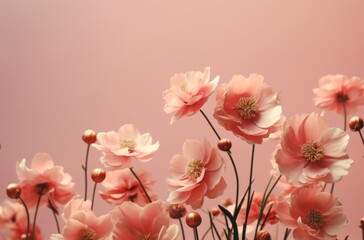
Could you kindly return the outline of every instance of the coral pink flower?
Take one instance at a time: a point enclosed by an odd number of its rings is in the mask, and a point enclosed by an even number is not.
[[[28,168],[25,164],[26,160],[24,159],[19,163],[18,161],[16,169],[18,178],[21,181],[20,186],[22,191],[21,196],[24,200],[29,208],[35,207],[40,191],[42,194],[40,206],[44,206],[50,201],[53,207],[56,207],[55,202],[62,204],[66,204],[74,195],[74,184],[71,180],[73,179],[69,174],[65,173],[62,166],[55,166],[53,161],[50,155],[46,153],[37,153],[32,160],[31,168]]]
[[[103,164],[107,167],[114,169],[127,168],[131,167],[131,160],[135,158],[145,162],[151,160],[154,153],[158,150],[159,146],[159,142],[152,144],[152,138],[149,133],[141,134],[140,133],[133,124],[126,124],[119,128],[118,132],[113,131],[107,132],[101,132],[97,134],[97,143],[93,144],[94,147],[101,151],[102,151],[103,155],[100,159]]]
[[[112,220],[114,224],[114,228],[111,237],[113,240],[126,239],[138,239],[161,240],[177,240],[178,228],[176,225],[171,225],[169,216],[167,211],[166,204],[159,200],[148,204],[142,207],[135,203],[131,202],[125,202],[115,208],[112,212]]]
[[[329,75],[322,77],[319,81],[319,88],[314,89],[313,92],[317,95],[314,99],[315,105],[320,108],[335,111],[339,114],[344,114],[343,104],[345,104],[346,113],[349,114],[355,113],[358,106],[364,104],[364,80],[354,77],[350,78],[346,76],[342,75]]]
[[[222,84],[219,88],[217,94],[217,105],[215,109],[214,116],[220,124],[227,130],[231,131],[237,136],[250,143],[256,143],[260,144],[265,139],[274,138],[278,137],[285,118],[282,115],[282,109],[280,105],[277,93],[269,86],[265,84],[263,76],[255,74],[251,74],[248,78],[240,75],[233,76],[230,82],[226,84]]]
[[[336,197],[327,192],[323,192],[313,187],[301,187],[294,191],[291,196],[291,201],[283,202],[278,205],[277,211],[282,223],[286,225],[290,228],[294,229],[293,234],[296,239],[330,239],[334,240],[337,239],[337,235],[347,223],[347,218],[343,213],[343,209],[341,204]]]
[[[330,183],[339,181],[342,177],[348,173],[347,170],[353,161],[347,156],[346,149],[349,138],[348,134],[340,129],[336,128],[330,128],[323,117],[316,113],[297,115],[286,122],[282,136],[281,142],[277,147],[278,149],[275,156],[275,159],[281,173],[294,186],[301,186],[319,181]]]
[[[170,83],[171,87],[163,92],[163,97],[165,101],[164,111],[167,113],[172,113],[174,114],[171,120],[171,124],[177,120],[185,116],[190,116],[196,113],[205,103],[213,92],[217,86],[219,80],[219,76],[215,77],[211,82],[209,82],[210,76],[210,68],[206,67],[203,73],[199,71],[195,72],[191,72],[176,74],[171,78]]]
[[[202,206],[205,195],[209,198],[215,198],[223,194],[226,187],[226,183],[222,176],[223,176],[226,167],[224,159],[222,158],[218,149],[210,145],[206,140],[202,143],[196,140],[186,140],[183,145],[183,155],[175,155],[170,162],[172,177],[167,179],[167,182],[171,190],[171,192],[167,201],[173,204],[189,204],[195,209]]]
[[[103,199],[110,203],[119,205],[126,201],[132,201],[142,206],[150,202],[149,201],[138,181],[129,169],[122,169],[113,171],[107,173],[106,178],[102,183],[104,190],[100,191],[100,194]],[[152,200],[156,200],[156,196],[152,193],[151,186],[155,181],[150,173],[145,171],[135,171],[135,172],[142,183],[145,189]]]

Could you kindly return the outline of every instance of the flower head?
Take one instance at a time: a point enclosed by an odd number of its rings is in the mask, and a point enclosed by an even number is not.
[[[344,106],[345,104],[346,113],[349,114],[355,113],[358,106],[364,104],[364,80],[354,77],[350,78],[346,76],[342,75],[328,75],[323,77],[319,81],[319,87],[313,90],[316,96],[314,99],[315,105],[320,108],[334,111],[339,114],[344,114]]]
[[[183,146],[183,155],[175,155],[170,162],[172,177],[167,179],[167,182],[171,190],[171,192],[167,201],[173,204],[189,204],[195,209],[201,207],[205,197],[214,198],[221,195],[226,187],[225,181],[222,177],[226,167],[224,159],[221,156],[218,149],[211,146],[206,140],[202,143],[196,140],[186,140]]]
[[[231,131],[237,136],[250,143],[256,143],[260,144],[265,139],[276,138],[279,134],[285,118],[282,115],[282,109],[279,103],[278,94],[269,86],[263,82],[263,76],[255,74],[251,74],[248,78],[240,75],[233,76],[230,82],[226,84],[222,84],[218,90],[217,95],[217,105],[215,109],[214,116],[220,124],[227,130]]]
[[[349,140],[348,134],[340,129],[336,128],[330,128],[323,117],[316,113],[297,115],[286,122],[283,132],[281,142],[277,147],[275,156],[275,160],[278,165],[280,173],[285,176],[288,182],[295,186],[301,186],[319,181],[323,181],[329,183],[337,182],[345,175],[353,160],[349,158],[346,152],[346,148]]]
[[[176,74],[171,78],[170,83],[171,87],[163,92],[163,97],[165,101],[164,111],[167,113],[172,113],[174,114],[171,120],[171,124],[177,120],[181,118],[186,116],[190,116],[196,113],[205,103],[213,92],[217,86],[219,80],[219,76],[215,77],[210,83],[210,68],[206,67],[204,71],[205,72],[195,71],[184,73]]]
[[[97,143],[93,144],[92,146],[101,151],[103,155],[100,159],[103,164],[107,167],[114,169],[126,168],[131,167],[131,160],[135,158],[145,162],[151,160],[154,153],[158,150],[159,146],[159,142],[152,144],[152,138],[149,133],[141,134],[140,133],[133,124],[126,124],[119,128],[118,132],[113,131],[107,132],[102,132],[98,133],[97,138]]]

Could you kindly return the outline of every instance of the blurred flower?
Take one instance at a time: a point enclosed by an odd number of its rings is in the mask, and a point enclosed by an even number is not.
[[[203,73],[199,71],[193,71],[185,73],[176,74],[171,78],[170,83],[171,87],[163,92],[163,97],[165,101],[164,111],[167,113],[172,113],[174,114],[171,120],[171,124],[181,118],[186,116],[190,116],[196,113],[205,103],[213,92],[217,86],[219,80],[219,76],[215,77],[210,83],[210,68],[206,67]]]
[[[158,150],[159,146],[159,142],[152,144],[152,138],[149,133],[141,134],[140,133],[133,124],[126,124],[119,128],[118,132],[113,131],[107,132],[101,132],[97,134],[97,143],[93,144],[92,146],[101,151],[103,155],[100,159],[103,164],[107,167],[114,169],[127,168],[131,167],[131,160],[135,158],[145,162],[151,160],[154,153]]]
[[[114,228],[111,235],[111,239],[115,240],[124,239],[139,239],[162,240],[176,240],[178,235],[178,227],[171,224],[166,204],[159,200],[148,204],[142,207],[135,203],[131,202],[125,202],[120,205],[116,206],[112,212],[112,221],[114,225]]]
[[[106,201],[110,203],[119,205],[126,201],[132,201],[142,206],[150,202],[149,201],[138,181],[129,169],[122,169],[108,172],[106,178],[102,183],[104,190],[100,191],[100,196]],[[154,201],[156,197],[152,192],[151,187],[155,182],[155,181],[150,173],[142,170],[138,170],[140,171],[135,171],[138,177],[141,181],[145,189]]]
[[[41,206],[47,205],[49,200],[53,206],[56,206],[55,202],[62,204],[66,204],[74,195],[74,184],[71,180],[73,179],[69,174],[65,173],[62,166],[55,166],[53,160],[49,154],[45,153],[38,153],[33,157],[31,164],[31,168],[29,168],[25,165],[26,161],[25,159],[17,163],[16,169],[18,178],[21,182],[19,184],[21,188],[21,196],[29,208],[35,207],[40,191],[42,194],[40,205]]]
[[[233,76],[229,83],[220,85],[217,94],[217,105],[215,109],[214,116],[220,124],[227,130],[232,131],[235,135],[252,144],[256,143],[260,144],[266,139],[278,137],[285,118],[282,115],[282,109],[279,102],[278,95],[272,88],[263,82],[263,76],[255,74],[252,74],[247,78],[241,75],[237,75]]]
[[[281,142],[277,147],[275,156],[275,160],[278,165],[280,173],[285,176],[288,182],[295,186],[301,186],[315,182],[320,181],[331,183],[339,181],[343,176],[348,174],[347,170],[350,166],[353,160],[348,157],[346,150],[348,144],[349,138],[347,133],[338,128],[330,128],[323,117],[316,113],[296,115],[287,121],[284,127]]]
[[[175,155],[170,162],[170,169],[172,174],[171,178],[166,179],[171,191],[167,201],[173,204],[186,204],[190,205],[195,209],[202,206],[205,195],[209,198],[215,198],[223,194],[226,187],[225,181],[222,177],[225,171],[226,165],[217,148],[213,148],[206,140],[202,143],[196,140],[186,140],[183,145],[183,155]]]
[[[315,105],[320,108],[334,111],[339,114],[344,115],[343,104],[345,104],[346,112],[348,114],[356,113],[355,112],[358,106],[364,104],[364,80],[354,77],[350,78],[346,76],[342,75],[328,75],[323,77],[319,81],[319,87],[314,89],[313,92],[317,95],[314,99]]]

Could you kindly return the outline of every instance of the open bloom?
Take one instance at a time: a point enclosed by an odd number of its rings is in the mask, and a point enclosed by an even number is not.
[[[285,119],[282,115],[282,109],[279,102],[278,95],[272,88],[263,82],[264,80],[263,76],[255,74],[252,74],[247,78],[241,75],[237,75],[233,76],[229,83],[221,85],[218,90],[216,99],[217,101],[217,105],[215,109],[214,116],[220,124],[227,130],[231,131],[237,136],[250,143],[256,143],[260,144],[265,139],[278,137],[282,126]]]
[[[346,113],[349,114],[355,113],[358,106],[364,104],[364,80],[357,77],[350,78],[346,76],[342,75],[328,75],[323,77],[319,81],[319,87],[313,90],[316,96],[314,99],[315,105],[320,108],[334,111],[339,114],[344,114],[344,106],[345,104]]]
[[[45,153],[38,153],[33,157],[31,164],[31,168],[27,168],[25,159],[17,163],[16,169],[18,178],[20,180],[21,196],[29,208],[35,207],[39,195],[41,195],[40,206],[43,206],[49,203],[54,207],[56,207],[55,201],[61,204],[66,204],[74,195],[74,184],[71,180],[73,179],[69,174],[65,173],[62,166],[55,166],[53,160],[49,154]]]
[[[94,147],[102,152],[101,162],[107,167],[114,169],[126,168],[131,167],[131,160],[135,158],[145,162],[151,160],[154,153],[158,150],[159,146],[159,142],[152,144],[152,138],[149,133],[140,134],[136,127],[132,124],[126,124],[119,128],[118,132],[113,131],[107,132],[101,132],[97,134],[97,143],[93,144]]]
[[[293,233],[294,239],[324,239],[333,240],[337,239],[337,235],[347,223],[347,218],[343,213],[343,209],[341,204],[336,197],[315,187],[309,187],[303,187],[299,188],[292,193],[290,201],[286,201],[279,204],[277,208],[277,212],[283,224],[292,229],[294,229]]]
[[[220,154],[218,149],[211,146],[206,140],[202,143],[196,140],[186,140],[183,145],[183,155],[176,155],[171,159],[170,164],[172,176],[166,180],[171,190],[171,192],[167,201],[173,204],[189,204],[195,209],[202,206],[205,197],[214,198],[221,196],[226,187],[225,181],[222,177],[225,171],[226,166],[224,160]]]
[[[119,170],[108,172],[106,178],[102,183],[104,190],[100,191],[100,196],[105,200],[110,203],[119,205],[126,201],[132,201],[142,206],[150,202],[149,201],[138,181],[129,169],[123,169]],[[142,183],[149,196],[154,200],[156,199],[156,195],[152,194],[151,185],[155,183],[155,181],[150,173],[145,171],[135,171],[135,172]]]
[[[347,133],[338,128],[330,128],[323,117],[316,113],[296,115],[286,122],[282,135],[281,142],[277,147],[278,148],[275,156],[275,160],[282,175],[285,176],[288,182],[295,186],[301,186],[319,181],[330,183],[339,181],[343,176],[348,174],[347,170],[350,166],[353,160],[349,158],[346,152],[349,137]]]
[[[175,225],[170,223],[170,218],[167,211],[166,204],[159,200],[148,204],[142,207],[135,203],[131,202],[125,202],[115,208],[112,212],[112,219],[114,226],[111,236],[111,239],[115,240],[122,239],[138,239],[161,240],[178,240],[178,227]]]
[[[217,86],[219,80],[219,76],[215,77],[210,83],[210,68],[206,67],[204,71],[205,72],[195,71],[184,73],[176,74],[171,78],[170,83],[171,87],[163,92],[163,97],[165,101],[164,111],[167,113],[172,113],[174,114],[171,120],[171,124],[177,120],[185,116],[190,116],[196,113],[205,103],[213,92]]]

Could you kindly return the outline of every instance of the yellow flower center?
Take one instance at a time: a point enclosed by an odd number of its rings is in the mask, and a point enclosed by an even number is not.
[[[321,213],[317,210],[312,210],[306,215],[307,223],[310,227],[314,229],[318,229],[322,227],[324,224],[324,218]]]
[[[87,229],[85,230],[84,230],[80,237],[80,240],[96,240],[96,232],[91,229]]]
[[[256,115],[258,108],[255,101],[252,97],[243,97],[241,98],[240,98],[237,104],[237,110],[239,114],[244,120],[248,120],[253,118],[257,116]]]
[[[319,162],[317,161],[321,160],[324,155],[324,148],[321,144],[317,142],[312,141],[305,144],[301,147],[301,152],[303,157],[307,162],[312,163]]]
[[[119,144],[121,149],[124,148],[128,148],[128,151],[131,152],[136,148],[137,144],[133,139],[129,138],[124,138],[126,139],[121,139]]]
[[[194,159],[189,162],[186,168],[186,172],[190,180],[197,182],[197,178],[199,178],[202,172],[204,167],[202,161],[197,159]]]

